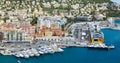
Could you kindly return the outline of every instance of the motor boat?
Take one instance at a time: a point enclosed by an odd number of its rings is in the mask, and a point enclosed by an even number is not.
[[[19,54],[20,57],[24,57],[23,54]]]
[[[29,55],[28,54],[24,54],[25,59],[26,58],[29,58]]]
[[[45,54],[41,51],[38,51],[40,55],[41,54]]]
[[[57,52],[63,52],[64,50],[60,48],[58,48],[59,51]]]

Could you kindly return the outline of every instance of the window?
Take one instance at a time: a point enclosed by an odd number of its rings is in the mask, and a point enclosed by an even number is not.
[[[98,41],[98,39],[94,39],[94,41]]]

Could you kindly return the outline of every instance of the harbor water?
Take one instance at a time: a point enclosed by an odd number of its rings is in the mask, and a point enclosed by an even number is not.
[[[21,63],[120,63],[120,31],[118,30],[104,29],[102,30],[104,34],[105,42],[107,44],[111,44],[115,45],[115,47],[117,48],[108,50],[98,49],[94,49],[82,48],[74,47],[68,48],[64,48],[64,52],[60,53],[48,54],[42,55],[38,57],[33,57],[26,59],[21,58],[17,58],[13,56],[6,56],[0,55],[0,63],[17,63],[18,59],[19,61],[20,59]]]
[[[120,24],[120,19],[116,19],[115,22],[116,24]]]

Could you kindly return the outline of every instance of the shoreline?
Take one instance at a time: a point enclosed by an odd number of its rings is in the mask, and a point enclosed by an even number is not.
[[[76,38],[73,37],[38,37],[31,43],[18,43],[20,44],[12,43],[8,43],[4,44],[4,43],[0,45],[4,45],[5,49],[4,47],[4,50],[0,51],[0,53],[2,53],[4,55],[13,55],[17,57],[28,58],[32,56],[38,56],[43,55],[48,53],[53,54],[57,52],[62,52],[65,51],[61,48],[64,47],[62,48],[72,47],[76,47],[91,48],[99,48],[97,49],[101,48],[106,49],[112,49],[116,47],[114,46],[110,46],[110,47],[104,44],[105,43],[101,44],[87,44],[89,43],[88,41],[80,42],[74,39]],[[93,24],[93,26],[95,22],[87,22]],[[101,23],[99,22],[95,23],[97,24]],[[106,22],[105,24],[103,23],[102,25],[106,25]],[[103,26],[98,25],[101,27]]]
[[[10,52],[9,51],[6,51],[7,50],[7,48],[6,49],[5,52],[0,52],[2,55],[5,55],[5,56],[8,55],[8,56],[14,56],[18,58],[30,58],[30,57],[40,56],[40,55],[48,54],[49,53],[49,54],[60,53],[60,52],[64,52],[64,50],[60,47],[57,48],[55,44],[52,49],[52,47],[50,48],[50,46],[46,45],[45,46],[41,46],[41,49],[40,48],[35,49],[35,48],[28,49],[26,48],[23,50],[21,51],[17,49],[14,49],[14,50],[18,50],[18,51],[14,52],[10,54]],[[100,44],[96,44],[96,45],[99,45],[99,46],[95,46],[95,44],[94,45],[90,45],[90,44],[89,45],[87,43],[79,43],[78,45],[77,44],[68,45],[64,46],[64,48],[78,47],[78,48],[95,48],[95,49],[99,49],[100,48],[100,49],[114,49],[116,47],[112,46],[112,48],[111,47],[104,44],[101,44],[102,46],[100,46]],[[30,54],[29,52],[31,52]],[[38,49],[40,49],[38,50]],[[50,49],[48,50],[48,49]],[[5,52],[7,52],[5,53]],[[9,52],[9,53],[8,53]]]

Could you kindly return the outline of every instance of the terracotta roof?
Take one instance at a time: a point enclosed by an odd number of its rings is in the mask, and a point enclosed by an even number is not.
[[[50,26],[54,27],[58,25],[57,23],[50,24],[52,25]]]

